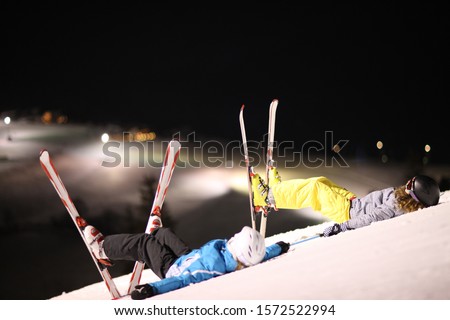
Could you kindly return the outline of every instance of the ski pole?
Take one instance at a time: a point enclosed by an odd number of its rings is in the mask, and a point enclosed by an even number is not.
[[[302,239],[290,244],[291,247],[307,241],[312,240],[318,238],[319,238],[323,235],[321,234],[316,234],[316,235],[309,237],[305,239]]]

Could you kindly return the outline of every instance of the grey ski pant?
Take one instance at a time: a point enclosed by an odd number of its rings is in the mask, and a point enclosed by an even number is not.
[[[161,227],[157,229],[150,234],[145,233],[133,234],[120,234],[105,236],[103,245],[104,251],[110,260],[123,260],[144,262],[159,278],[164,278],[168,270],[177,258],[190,252],[191,250],[185,243],[168,228]]]

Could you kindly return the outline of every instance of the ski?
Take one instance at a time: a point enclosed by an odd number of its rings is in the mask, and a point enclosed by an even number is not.
[[[256,216],[258,211],[253,202],[253,198],[252,185],[251,179],[254,174],[254,169],[250,163],[248,145],[246,134],[245,124],[244,117],[244,110],[245,106],[242,105],[239,116],[240,125],[241,131],[242,141],[244,156],[245,163],[247,171],[248,191],[249,196],[250,208],[251,220],[252,228],[256,230]]]
[[[40,154],[40,163],[50,181],[54,187],[76,226],[101,276],[106,285],[107,288],[113,299],[119,299],[121,296],[106,266],[100,263],[94,255],[90,247],[83,234],[83,226],[85,221],[79,214],[64,185],[51,159],[48,151],[44,149]],[[82,226],[81,220],[84,222]]]
[[[274,140],[275,128],[275,121],[277,108],[278,104],[278,100],[274,99],[271,103],[269,109],[268,132],[268,138],[267,136],[268,141],[266,153],[266,179],[265,181],[268,186],[270,185],[269,176],[269,172],[271,168],[275,166],[275,163],[273,157]],[[261,235],[265,238],[266,229],[268,214],[272,208],[269,207],[264,210],[261,218],[260,231]]]
[[[162,169],[161,170],[160,176],[149,218],[145,231],[147,234],[162,226],[161,215],[161,211],[168,188],[180,151],[181,145],[179,141],[175,140],[171,140],[166,150]],[[145,263],[139,261],[135,263],[129,284],[128,293],[129,295],[134,290],[135,286],[139,284],[142,273],[145,267]]]

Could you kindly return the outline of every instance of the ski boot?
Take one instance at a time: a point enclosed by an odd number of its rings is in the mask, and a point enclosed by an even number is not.
[[[281,182],[281,176],[280,176],[276,167],[270,167],[269,172],[269,188],[272,188],[277,184]]]
[[[161,215],[160,208],[159,206],[156,206],[150,215],[149,226],[149,233],[151,233],[155,230],[161,227],[162,225]]]
[[[106,255],[103,249],[103,241],[104,239],[103,234],[94,227],[90,225],[86,225],[83,230],[84,235],[94,255],[100,263],[106,266],[112,266],[112,263]]]
[[[268,187],[258,173],[254,173],[251,177],[252,188],[253,198],[253,205],[259,209],[259,210],[256,211],[261,211],[261,209],[266,207],[269,205],[268,196],[269,187]]]
[[[278,211],[275,200],[272,190],[273,187],[281,182],[281,178],[276,167],[272,165],[269,169],[268,174],[268,178],[269,182],[268,185],[268,189],[266,203],[267,201],[267,209],[270,208],[276,210],[274,211]]]

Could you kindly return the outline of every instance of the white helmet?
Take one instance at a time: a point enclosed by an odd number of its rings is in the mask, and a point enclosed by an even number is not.
[[[261,234],[256,230],[248,226],[244,226],[242,230],[238,233],[228,240],[227,244],[228,248],[233,255],[233,257],[246,266],[250,266],[255,265],[261,262],[265,255],[265,241]]]

